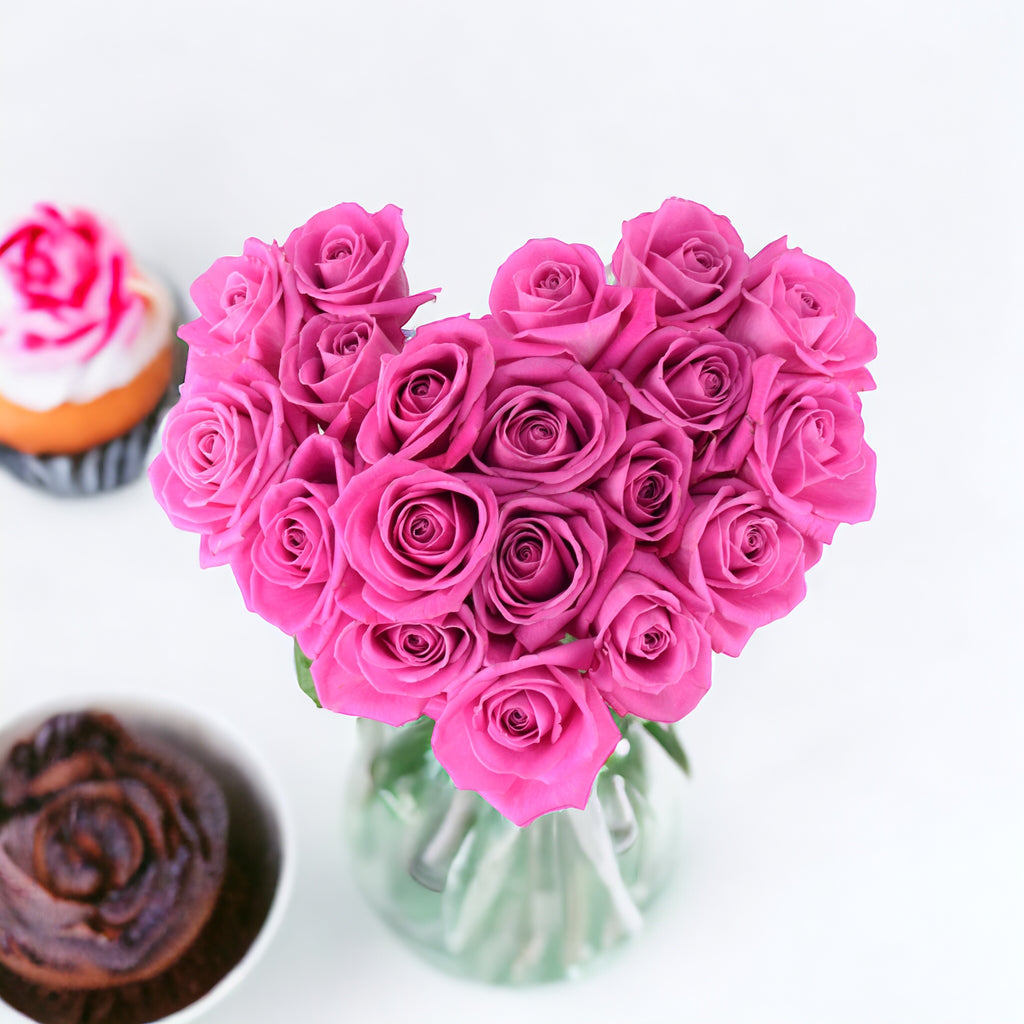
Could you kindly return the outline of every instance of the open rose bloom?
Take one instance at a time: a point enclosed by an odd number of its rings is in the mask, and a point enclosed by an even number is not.
[[[323,707],[399,726],[425,715],[434,720],[433,751],[458,788],[475,790],[519,826],[553,809],[585,806],[597,774],[617,745],[625,715],[668,725],[690,712],[710,686],[712,651],[737,656],[755,629],[787,614],[806,594],[804,576],[842,523],[864,521],[873,511],[875,458],[865,443],[859,392],[874,386],[865,365],[874,355],[874,335],[855,314],[852,289],[834,269],[779,240],[750,258],[729,220],[694,202],[672,199],[625,223],[607,275],[603,258],[585,244],[530,240],[497,270],[484,317],[465,316],[405,327],[433,291],[411,294],[403,265],[408,239],[397,207],[371,214],[351,202],[317,214],[279,245],[249,239],[240,256],[219,258],[192,286],[200,317],[181,331],[190,344],[189,372],[150,475],[158,498],[174,525],[200,533],[202,564],[230,564],[249,608],[297,638]]]

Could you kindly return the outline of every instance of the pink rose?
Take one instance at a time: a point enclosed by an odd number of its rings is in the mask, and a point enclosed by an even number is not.
[[[329,425],[340,415],[347,401],[359,390],[377,381],[383,356],[396,354],[404,343],[399,329],[387,330],[370,315],[356,311],[345,314],[317,314],[301,327],[301,331],[288,337],[281,352],[280,375],[282,392],[288,400],[305,408],[324,425]]]
[[[472,460],[480,472],[493,478],[494,489],[499,492],[532,490],[536,493],[559,493],[577,489],[596,477],[614,455],[625,436],[625,416],[590,372],[568,356],[552,355],[545,358],[526,358],[498,366],[488,388],[486,407],[472,453]]]
[[[598,692],[580,673],[579,647],[589,659],[589,645],[567,644],[554,649],[484,668],[451,695],[437,721],[431,741],[435,754],[458,788],[476,791],[514,823],[523,827],[544,813],[569,807],[585,807],[596,776],[622,737]]]
[[[711,684],[711,640],[702,625],[708,611],[659,559],[651,554],[637,552],[624,574],[617,578],[598,612],[593,625],[596,655],[589,676],[615,711],[661,722],[675,722],[692,711]]]
[[[315,431],[315,424],[303,411],[283,402],[277,380],[258,364],[247,361],[231,380],[206,380],[197,376],[183,386],[181,401],[169,412],[161,451],[148,470],[157,500],[177,528],[201,533],[200,562],[204,567],[228,562],[230,547],[240,541],[243,533],[258,517],[260,500],[265,490],[284,476],[288,462],[302,440]]]
[[[728,335],[761,353],[779,356],[786,372],[821,374],[839,379],[854,390],[868,390],[875,385],[864,365],[876,356],[876,335],[854,314],[854,293],[848,282],[826,263],[806,255],[798,248],[788,249],[784,237],[767,246],[752,259],[743,292],[743,299],[727,329]]]
[[[321,704],[333,711],[372,718],[393,725],[401,725],[426,713],[438,714],[444,703],[444,693],[459,686],[482,666],[487,647],[486,634],[478,628],[470,608],[465,606],[436,620],[371,624],[351,619],[338,634],[335,644],[312,662],[312,672]]]
[[[341,603],[351,615],[367,620],[407,621],[436,618],[458,610],[486,565],[496,540],[498,521],[496,498],[479,476],[445,473],[402,458],[389,456],[354,477],[339,498],[339,521],[344,523],[344,544],[350,567],[359,579],[346,578]]]
[[[804,572],[820,559],[821,543],[802,534],[770,506],[768,496],[739,479],[711,479],[698,486],[693,494],[695,506],[685,525],[681,545],[668,564],[712,610],[705,623],[714,650],[736,657],[756,628],[787,615],[806,595]]]
[[[612,260],[612,269],[619,284],[656,290],[655,310],[660,324],[718,327],[726,322],[739,303],[748,262],[741,240],[727,218],[717,215],[701,204],[677,198],[668,198],[656,212],[646,213],[623,223],[623,234]]]
[[[282,479],[268,487],[260,501],[258,521],[247,530],[242,542],[229,550],[230,562],[247,607],[287,633],[298,637],[301,649],[311,656],[320,650],[324,635],[338,609],[337,594],[346,563],[340,542],[341,525],[335,516],[338,497],[353,471],[339,442],[315,432],[302,442],[289,461]]]
[[[549,355],[553,351],[564,350],[586,365],[593,363],[611,342],[625,331],[628,335],[627,348],[653,327],[652,309],[644,323],[644,303],[636,300],[631,289],[607,285],[603,262],[595,251],[587,245],[565,243],[551,238],[531,240],[511,255],[498,270],[490,291],[489,308],[499,328],[518,343],[507,349],[496,342],[500,358],[530,355]],[[633,319],[639,319],[637,328],[628,330]]]
[[[875,454],[865,443],[859,398],[842,383],[824,378],[778,372],[778,362],[769,357],[757,369],[749,414],[754,423],[753,447],[743,472],[768,494],[771,504],[803,533],[829,544],[839,524],[867,521],[875,505]]]
[[[399,327],[409,319],[420,305],[433,299],[434,291],[410,296],[403,264],[408,244],[408,237],[401,219],[401,210],[391,204],[372,215],[356,203],[343,203],[315,215],[289,235],[283,250],[295,271],[298,290],[309,298],[319,310],[340,313],[358,309],[375,317],[391,319]]]
[[[595,488],[612,523],[639,542],[655,545],[659,554],[667,555],[677,547],[684,517],[690,506],[688,492],[693,455],[693,443],[681,428],[664,419],[638,425],[629,430],[613,465]]]
[[[138,276],[127,249],[118,234],[85,209],[60,210],[47,204],[40,204],[0,242],[0,269],[8,276],[14,291],[14,306],[0,330],[0,348],[6,361],[21,362],[41,370],[89,361],[114,340],[131,340],[141,328],[146,308]]]
[[[191,286],[190,294],[201,316],[180,328],[179,334],[189,345],[189,375],[208,376],[229,375],[246,357],[256,360],[273,373],[277,372],[281,349],[286,338],[298,331],[302,316],[302,303],[295,288],[292,274],[277,244],[268,245],[254,237],[244,242],[242,255],[218,258]]]
[[[665,419],[688,434],[702,453],[711,439],[725,436],[744,417],[751,392],[752,355],[748,348],[711,329],[688,330],[670,326],[657,330],[638,345],[616,376],[626,391],[632,404],[646,417]]]
[[[451,469],[469,453],[483,421],[486,388],[494,369],[494,354],[486,329],[479,323],[464,316],[423,325],[397,356],[384,356],[377,388],[375,406],[363,420],[357,436],[357,449],[366,463],[374,463],[391,453],[440,469]]]
[[[515,633],[515,638],[529,650],[536,650],[568,632],[576,636],[585,636],[592,614],[591,604],[599,597],[599,584],[609,584],[628,562],[633,547],[630,537],[609,537],[604,515],[594,497],[588,492],[570,492],[555,496],[531,494],[512,498],[501,506],[497,537],[485,576],[481,578],[474,592],[474,604],[481,622],[495,634]]]

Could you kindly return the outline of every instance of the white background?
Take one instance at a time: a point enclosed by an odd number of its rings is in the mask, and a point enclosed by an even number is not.
[[[364,906],[350,878],[338,823],[339,794],[353,747],[352,723],[313,709],[292,682],[289,640],[244,610],[228,570],[200,571],[196,539],[169,526],[144,481],[116,495],[64,502],[0,479],[0,717],[5,720],[43,700],[107,692],[172,696],[232,722],[263,753],[289,796],[300,844],[299,877],[287,918],[259,969],[207,1016],[211,1023],[459,1021],[931,1022],[1024,1020],[1024,674],[1019,650],[1022,604],[1021,232],[1021,19],[1017,3],[559,2],[443,3],[187,0],[165,3],[0,0],[0,224],[41,198],[94,206],[117,222],[139,256],[179,289],[250,235],[280,239],[317,210],[345,200],[404,207],[412,289],[444,287],[429,317],[484,312],[492,272],[526,238],[552,235],[612,253],[620,222],[676,194],[730,216],[751,253],[780,235],[836,266],[856,286],[859,312],[878,334],[877,391],[865,397],[868,438],[879,454],[877,515],[870,524],[842,528],[809,579],[809,599],[788,618],[759,632],[739,660],[718,663],[712,692],[681,727],[696,773],[684,786],[686,815],[677,882],[640,940],[585,981],[526,991],[491,990],[445,978],[407,952]]]

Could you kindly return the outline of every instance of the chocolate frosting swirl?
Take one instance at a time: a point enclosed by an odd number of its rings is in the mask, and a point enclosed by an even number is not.
[[[14,746],[0,770],[0,962],[25,979],[56,989],[95,989],[141,981],[162,972],[188,948],[213,911],[225,871],[228,810],[222,791],[206,771],[183,753],[153,737],[135,738],[112,715],[87,712],[53,716],[30,737]]]

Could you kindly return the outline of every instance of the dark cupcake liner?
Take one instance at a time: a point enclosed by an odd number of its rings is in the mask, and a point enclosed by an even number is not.
[[[147,466],[150,445],[164,415],[177,401],[184,370],[185,345],[176,342],[174,368],[171,382],[157,407],[144,419],[125,434],[77,455],[32,455],[0,444],[0,465],[26,484],[62,497],[70,497],[97,494],[116,489],[137,479]]]

